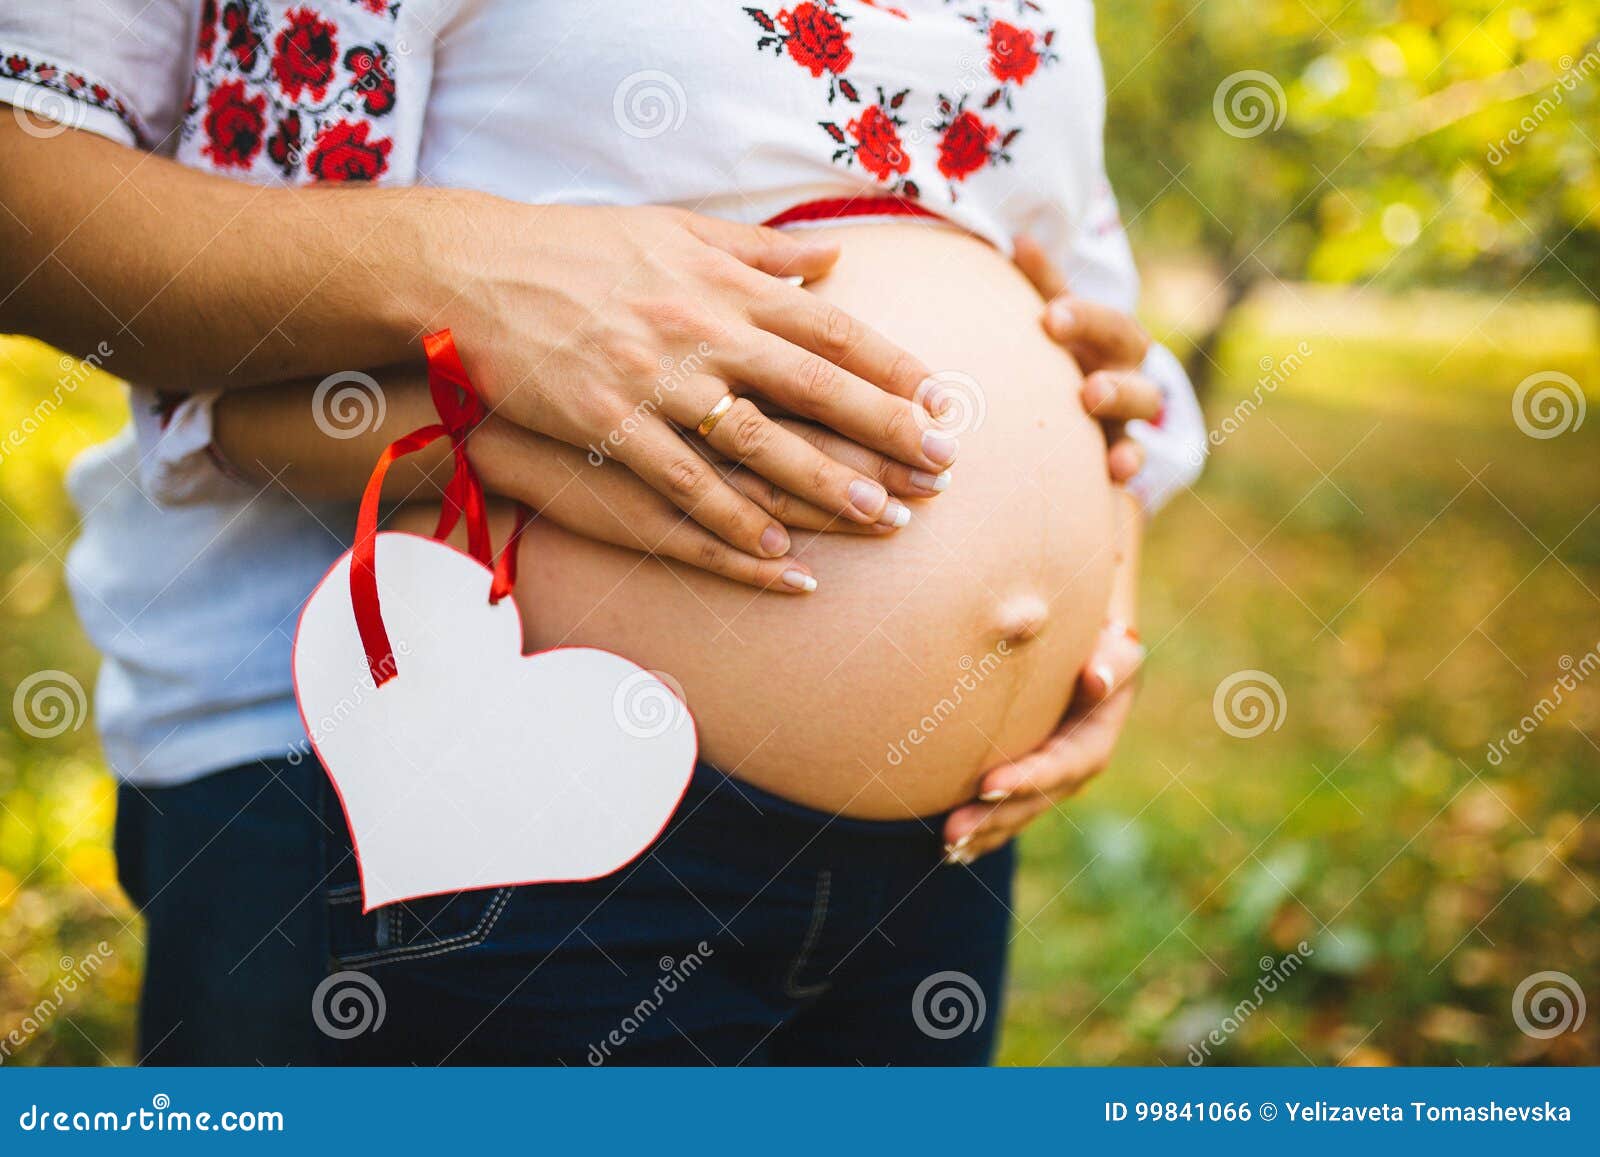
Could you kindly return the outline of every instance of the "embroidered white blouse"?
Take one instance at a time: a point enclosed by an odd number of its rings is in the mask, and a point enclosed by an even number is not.
[[[40,133],[71,125],[235,179],[265,184],[352,180],[472,187],[529,203],[673,204],[729,219],[758,222],[800,202],[880,191],[914,201],[1008,251],[1012,235],[1029,232],[1051,251],[1078,293],[1131,312],[1138,280],[1103,164],[1104,91],[1089,0],[821,0],[741,4],[707,0],[622,0],[602,6],[567,0],[8,0],[0,13],[0,100]],[[86,628],[105,656],[96,706],[110,764],[134,782],[173,783],[260,757],[286,754],[304,739],[289,680],[289,644],[301,601],[342,548],[353,520],[345,508],[313,509],[230,482],[211,457],[209,400],[133,387],[134,428],[76,462],[68,482],[85,516],[68,575]],[[1149,460],[1132,487],[1151,509],[1197,475],[1205,444],[1204,424],[1178,361],[1158,346],[1145,367],[1167,396],[1160,424],[1134,424]]]

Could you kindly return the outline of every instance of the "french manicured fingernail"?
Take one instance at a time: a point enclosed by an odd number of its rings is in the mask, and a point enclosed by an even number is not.
[[[803,275],[789,275],[781,278],[793,287],[803,287],[805,279]]]
[[[1142,664],[1148,656],[1148,649],[1144,644],[1136,642],[1134,645],[1136,650],[1136,656],[1135,660],[1136,664]]]
[[[912,513],[909,508],[898,502],[891,500],[887,505],[879,520],[879,525],[900,528],[905,526],[911,521]]]
[[[763,550],[770,556],[776,557],[784,554],[788,551],[790,544],[789,536],[782,528],[775,526],[770,526],[761,534],[760,543]]]
[[[1099,664],[1091,667],[1091,671],[1100,682],[1104,691],[1108,692],[1113,688],[1115,680],[1114,674],[1110,666],[1106,664]]]
[[[948,488],[951,478],[951,472],[946,470],[938,474],[917,470],[910,472],[910,480],[917,488],[938,494]]]
[[[817,590],[818,582],[814,577],[804,572],[792,569],[784,572],[781,580],[790,588],[809,593]]]
[[[952,435],[941,431],[931,430],[924,433],[921,444],[924,454],[937,465],[947,466],[955,460],[959,447],[959,440]]]
[[[858,479],[851,482],[848,489],[849,499],[853,508],[865,517],[876,520],[886,513],[885,509],[888,502],[888,493],[881,485]]]
[[[1049,307],[1049,319],[1052,329],[1058,331],[1070,330],[1074,322],[1074,314],[1070,306],[1065,301],[1057,301]]]
[[[971,864],[973,858],[971,852],[964,850],[951,849],[946,852],[943,863],[948,866],[958,866]]]
[[[983,802],[996,802],[1005,798],[1009,789],[1005,787],[994,787],[980,794],[979,800]]]

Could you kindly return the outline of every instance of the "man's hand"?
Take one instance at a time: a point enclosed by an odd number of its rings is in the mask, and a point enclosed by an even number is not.
[[[905,465],[931,497],[958,447],[913,398],[929,374],[921,362],[842,311],[786,280],[826,275],[838,255],[832,243],[659,207],[523,206],[486,197],[472,212],[445,218],[443,267],[456,269],[460,297],[452,328],[472,377],[496,416],[586,450],[596,460],[612,457],[717,536],[749,556],[772,558],[786,555],[791,540],[783,524],[725,478],[682,435],[699,429],[711,451],[817,510],[862,525],[900,525],[909,514],[877,479],[851,467],[765,413],[752,397],[739,396],[724,412],[717,409],[730,392],[749,394]]]
[[[965,864],[1003,845],[1039,816],[1079,790],[1107,766],[1134,701],[1136,672],[1144,657],[1144,648],[1124,624],[1112,623],[1102,630],[1095,652],[1079,679],[1078,690],[1059,729],[1036,751],[1014,762],[991,769],[981,780],[979,801],[956,809],[948,816],[943,831],[948,863]]]
[[[1143,467],[1144,449],[1126,433],[1125,422],[1136,419],[1153,420],[1161,413],[1163,401],[1159,388],[1140,371],[1151,345],[1147,334],[1133,318],[1116,310],[1074,295],[1061,273],[1033,239],[1020,235],[1014,242],[1015,262],[1047,302],[1043,322],[1047,333],[1074,355],[1085,376],[1081,395],[1086,410],[1105,425],[1108,447],[1108,469],[1113,482],[1125,483]]]
[[[449,326],[490,408],[522,428],[617,461],[723,541],[751,556],[772,560],[789,553],[789,531],[720,473],[680,435],[701,426],[731,391],[741,395],[709,431],[709,448],[785,493],[848,523],[897,526],[910,514],[873,476],[852,468],[760,411],[759,398],[915,470],[928,497],[958,448],[913,399],[928,370],[911,355],[785,278],[820,278],[833,266],[838,250],[828,242],[658,207],[538,206],[455,188],[261,188],[135,151],[78,129],[43,139],[0,117],[0,330],[25,333],[80,355],[107,347],[106,368],[133,381],[180,392],[278,384],[416,359],[419,335]]]

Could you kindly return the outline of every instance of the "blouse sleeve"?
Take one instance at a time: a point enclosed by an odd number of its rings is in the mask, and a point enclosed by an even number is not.
[[[25,129],[45,136],[60,131],[61,126],[86,130],[129,146],[168,153],[183,113],[201,3],[182,0],[6,0],[0,7],[0,102],[12,105]]]
[[[1148,513],[1154,513],[1175,493],[1192,485],[1202,471],[1209,443],[1204,418],[1186,371],[1175,355],[1163,345],[1153,344],[1141,370],[1163,393],[1163,410],[1154,422],[1129,422],[1129,430],[1146,451],[1146,464],[1128,485]],[[1139,276],[1110,182],[1102,181],[1080,228],[1057,257],[1074,293],[1130,314],[1135,311],[1139,296]]]

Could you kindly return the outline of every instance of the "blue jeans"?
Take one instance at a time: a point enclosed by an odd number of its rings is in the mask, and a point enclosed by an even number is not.
[[[320,767],[278,761],[223,772],[189,785],[143,792],[122,788],[117,849],[125,887],[148,916],[149,960],[140,1034],[149,1061],[170,1063],[585,1064],[983,1064],[990,1058],[1000,1018],[1013,860],[1010,846],[968,867],[942,867],[938,818],[885,823],[834,818],[769,795],[702,765],[677,815],[647,853],[617,874],[592,882],[483,890],[392,905],[363,915],[347,829]]]

